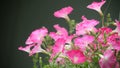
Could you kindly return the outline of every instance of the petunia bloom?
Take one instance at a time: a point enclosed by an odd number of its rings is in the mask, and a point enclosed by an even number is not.
[[[43,40],[46,35],[47,35],[48,31],[45,27],[42,27],[42,28],[34,30],[30,35],[26,41],[26,46],[24,47],[20,46],[18,49],[29,53],[29,56],[31,56],[36,53],[41,52],[42,52],[42,49],[40,45],[41,45]]]
[[[70,14],[73,10],[74,9],[70,6],[66,7],[65,7],[55,12],[54,11],[54,16],[58,18],[65,18],[65,19],[69,20],[68,14]]]
[[[46,36],[48,32],[47,28],[43,27],[42,28],[34,30],[30,35],[26,41],[26,44],[30,45],[28,44],[38,43],[42,41],[44,37],[45,36]]]
[[[94,41],[94,37],[89,35],[85,35],[82,37],[78,37],[74,39],[75,46],[77,46],[82,50],[80,51],[85,51],[87,46],[88,46],[88,44],[92,43]]]
[[[59,38],[56,42],[55,40],[55,43],[52,48],[52,53],[50,57],[50,61],[49,59],[50,62],[53,61],[53,58],[60,53],[60,55],[63,55],[64,53],[65,41],[62,37],[60,40]],[[56,62],[63,60],[63,59],[58,56],[58,59],[57,57]]]
[[[116,20],[116,24],[115,22],[116,26],[116,28],[117,29],[113,30],[113,32],[117,32],[119,35],[120,37],[120,21]]]
[[[102,45],[103,46],[107,46],[107,41],[109,40],[105,39],[108,37],[108,33],[109,35],[112,31],[112,29],[107,27],[101,27],[103,28],[99,28],[98,31],[100,33],[97,39]]]
[[[114,67],[116,63],[116,57],[114,55],[114,51],[110,50],[107,50],[105,51],[103,57],[102,55],[100,61],[99,59],[99,64],[101,68],[114,68]]]
[[[66,43],[70,43],[74,35],[72,35],[68,36],[68,31],[64,28],[60,26],[58,25],[60,24],[56,24],[55,26],[54,24],[54,28],[55,28],[57,32],[50,32],[49,36],[55,40],[55,41],[61,38],[62,38],[67,41],[66,42]]]
[[[107,39],[109,44],[112,45],[113,48],[119,51],[120,51],[120,36],[117,34],[114,34],[110,35]]]
[[[78,50],[71,50],[67,52],[67,55],[69,59],[70,59],[72,63],[77,64],[84,63],[86,60],[86,58],[82,51]]]
[[[94,2],[86,7],[93,10],[94,10],[98,12],[103,15],[102,11],[101,10],[102,5],[103,6],[106,1],[104,0],[100,1],[102,2]]]
[[[83,35],[89,33],[91,31],[96,32],[98,30],[94,27],[98,24],[99,24],[99,21],[92,19],[93,20],[89,20],[84,16],[82,16],[82,19],[83,21],[77,24],[76,27],[76,35]]]

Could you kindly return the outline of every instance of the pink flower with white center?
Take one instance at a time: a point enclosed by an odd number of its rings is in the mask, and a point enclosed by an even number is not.
[[[75,46],[77,46],[82,50],[80,51],[85,51],[87,46],[88,46],[88,44],[92,43],[94,41],[94,37],[89,35],[85,35],[82,37],[78,37],[74,39]]]
[[[78,50],[71,50],[67,52],[67,55],[69,59],[70,59],[72,63],[77,64],[84,63],[86,60],[86,58],[82,51]]]
[[[92,19],[93,20],[89,20],[84,16],[82,16],[83,21],[77,24],[76,27],[76,35],[83,35],[89,33],[91,31],[96,32],[98,30],[94,27],[98,24],[99,24],[99,21]]]
[[[116,20],[115,26],[116,24],[116,28],[117,29],[113,30],[113,32],[117,32],[119,35],[120,37],[120,21]]]
[[[106,39],[108,39],[108,43],[111,45],[112,45],[113,48],[119,51],[120,51],[120,36],[117,34],[113,34]]]
[[[70,6],[66,7],[65,7],[55,12],[54,11],[54,16],[58,18],[65,18],[65,19],[69,20],[68,14],[70,14],[73,10],[74,9]]]
[[[107,46],[107,39],[106,40],[106,42],[104,42],[105,40],[105,36],[104,36],[106,33],[106,39],[108,36],[107,35],[111,33],[112,31],[112,29],[107,27],[101,27],[103,28],[99,28],[98,31],[99,33],[100,31],[100,35],[98,36],[98,40],[102,45],[103,46]]]
[[[101,12],[101,8],[105,3],[107,1],[103,0],[100,2],[94,2],[86,7],[93,10],[94,10],[98,12],[102,15],[103,15],[102,10]]]
[[[39,44],[44,38],[44,36],[46,36],[48,32],[47,28],[43,27],[42,28],[34,30],[30,35],[26,41],[26,44],[29,44],[27,45],[36,43]]]
[[[114,65],[115,67],[116,61],[116,57],[114,56],[114,52],[111,50],[106,50],[104,53],[104,55],[101,55],[101,59],[99,60],[99,64],[101,68],[115,68]]]

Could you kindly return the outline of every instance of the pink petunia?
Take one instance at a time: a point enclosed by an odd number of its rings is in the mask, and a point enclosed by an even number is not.
[[[78,37],[74,39],[75,46],[77,46],[83,51],[85,51],[87,46],[88,46],[88,44],[92,43],[94,41],[94,37],[89,35],[85,35],[82,37]]]
[[[99,24],[99,21],[92,19],[93,20],[89,20],[84,16],[82,16],[82,19],[83,21],[77,24],[76,27],[76,35],[83,35],[89,33],[91,31],[96,32],[98,30],[94,27],[98,24]]]
[[[107,1],[103,0],[100,2],[94,2],[86,7],[93,10],[94,10],[100,13],[101,14],[103,14],[101,10],[101,8],[105,3]]]
[[[110,35],[107,39],[109,44],[112,45],[113,48],[119,51],[120,51],[120,36],[117,34],[114,34]]]
[[[20,46],[18,49],[29,53],[29,56],[31,56],[36,53],[41,52],[42,52],[42,49],[40,45],[41,45],[43,40],[46,35],[47,35],[48,31],[45,27],[43,27],[41,28],[36,30],[32,32],[26,41],[26,45],[28,45],[24,47]]]
[[[84,63],[86,60],[86,58],[82,51],[78,50],[71,50],[67,52],[67,55],[69,59],[70,59],[72,63],[77,64]]]
[[[115,22],[116,26],[116,28],[117,29],[113,30],[113,32],[117,32],[119,35],[120,37],[120,21],[116,20],[116,24]]]
[[[43,27],[42,28],[34,30],[30,35],[26,41],[26,44],[30,45],[28,44],[38,43],[42,41],[44,37],[45,36],[46,36],[48,32],[47,28]]]
[[[55,12],[54,11],[54,16],[58,18],[63,18],[68,19],[68,14],[70,14],[73,10],[74,9],[70,6],[66,7],[65,7]]]
[[[109,35],[112,31],[112,29],[107,27],[101,27],[103,28],[99,28],[98,31],[99,33],[100,31],[100,34],[97,39],[102,45],[103,46],[107,46],[107,39],[106,40],[105,37],[106,34],[106,39],[108,37],[108,33]],[[105,43],[105,39],[106,41]]]
[[[50,62],[53,61],[53,58],[60,53],[60,55],[63,55],[64,51],[65,43],[65,41],[62,37],[60,40],[59,38],[56,42],[55,40],[55,43],[52,48],[52,53],[50,57],[50,61],[49,59]],[[62,58],[58,57],[56,60],[56,62],[63,60]]]
[[[70,43],[72,39],[74,36],[75,35],[72,35],[68,36],[68,31],[64,28],[60,26],[57,24],[53,26],[55,27],[53,28],[55,28],[57,32],[50,32],[49,36],[55,40],[55,41],[61,38],[62,38],[67,41],[66,42],[66,43]]]
[[[100,61],[99,59],[99,64],[101,68],[116,68],[114,67],[116,63],[116,57],[114,55],[114,51],[110,50],[107,50],[105,51],[103,57],[102,55]]]

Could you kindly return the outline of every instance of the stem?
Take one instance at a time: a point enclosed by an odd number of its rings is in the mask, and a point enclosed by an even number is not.
[[[36,53],[33,57],[33,68],[38,68],[37,64],[38,60],[38,54]]]

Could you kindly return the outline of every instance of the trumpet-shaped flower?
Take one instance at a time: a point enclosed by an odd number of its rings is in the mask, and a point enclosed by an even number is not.
[[[78,50],[71,50],[67,52],[67,55],[69,59],[70,59],[72,63],[77,64],[84,63],[86,60],[86,58],[82,51]]]
[[[76,34],[79,35],[83,35],[89,33],[91,31],[96,32],[98,30],[94,27],[98,24],[99,24],[99,21],[92,19],[93,20],[89,20],[84,16],[82,16],[82,19],[83,21],[77,24],[76,27]]]
[[[101,10],[101,8],[104,4],[104,3],[107,1],[103,0],[100,2],[94,2],[86,7],[93,10],[94,10],[100,13],[101,14],[103,14]]]
[[[38,44],[39,43],[43,40],[44,36],[46,36],[48,32],[47,28],[43,27],[42,28],[35,30],[32,32],[26,41],[26,44],[29,44],[27,45],[37,43]]]
[[[114,56],[114,52],[111,50],[107,50],[105,51],[103,57],[102,55],[100,61],[99,59],[99,64],[101,68],[116,68],[114,67],[116,62],[116,57]]]
[[[55,12],[54,11],[54,16],[58,18],[63,18],[68,19],[68,14],[70,14],[73,10],[74,9],[70,6],[66,7],[65,7]]]
[[[26,41],[26,45],[28,46],[24,47],[21,47],[21,45],[18,49],[29,53],[29,56],[31,56],[36,53],[41,52],[42,52],[42,48],[39,46],[41,45],[44,38],[45,35],[46,37],[48,30],[44,27],[41,28],[36,30],[32,32]]]
[[[117,21],[116,19],[116,29],[112,32],[117,32],[119,35],[120,37],[120,21]]]

